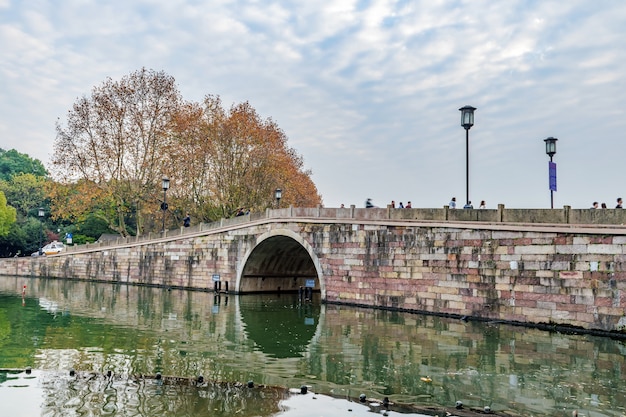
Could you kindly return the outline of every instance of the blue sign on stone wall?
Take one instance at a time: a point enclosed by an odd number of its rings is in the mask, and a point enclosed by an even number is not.
[[[550,161],[549,164],[549,189],[553,191],[557,191],[556,163]]]

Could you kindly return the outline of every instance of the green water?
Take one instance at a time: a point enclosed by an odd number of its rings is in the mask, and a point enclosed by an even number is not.
[[[57,280],[0,277],[0,371],[0,409],[0,416],[174,416],[273,416],[291,409],[284,390],[260,389],[260,385],[298,388],[306,384],[313,392],[353,399],[364,393],[369,398],[389,397],[392,402],[432,406],[452,406],[461,400],[466,406],[531,416],[565,416],[578,409],[579,415],[626,416],[626,344],[622,341],[583,335],[568,335],[491,323],[480,323],[393,312],[323,305],[315,298],[312,303],[302,303],[294,296],[219,296],[209,293]],[[304,416],[314,408],[305,406],[291,415]],[[211,383],[200,386],[192,382],[200,375]],[[255,390],[245,389],[248,381],[254,381]],[[165,376],[161,382],[155,379],[157,372]],[[30,375],[22,371],[28,367],[34,369]],[[187,378],[171,384],[173,377]]]

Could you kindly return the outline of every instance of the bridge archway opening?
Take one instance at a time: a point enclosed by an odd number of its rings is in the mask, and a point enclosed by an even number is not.
[[[240,275],[238,293],[297,293],[304,292],[308,285],[313,293],[319,293],[321,288],[317,269],[309,251],[303,244],[292,237],[278,234],[266,238],[253,248],[246,260]]]

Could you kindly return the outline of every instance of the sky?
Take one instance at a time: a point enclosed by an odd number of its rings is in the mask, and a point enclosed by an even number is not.
[[[199,102],[207,95],[219,95],[225,106],[248,101],[263,118],[271,118],[285,131],[289,145],[303,157],[326,207],[353,204],[362,208],[367,197],[382,208],[391,202],[412,202],[413,207],[444,207],[454,195],[461,204],[466,200],[466,183],[469,179],[469,199],[476,206],[484,199],[488,208],[550,208],[549,172],[544,138],[557,137],[557,190],[553,194],[555,207],[589,208],[594,200],[614,207],[617,196],[626,198],[625,168],[626,98],[626,2],[622,0],[498,0],[353,0],[274,1],[270,0],[108,0],[0,0],[0,148],[19,150],[49,166],[56,137],[55,123],[64,121],[74,103],[108,78],[118,80],[142,68],[163,71],[174,78],[184,99]],[[459,109],[466,105],[477,107],[467,143]],[[469,178],[466,174],[466,154],[469,154]]]

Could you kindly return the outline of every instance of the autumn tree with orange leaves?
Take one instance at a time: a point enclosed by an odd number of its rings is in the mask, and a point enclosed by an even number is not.
[[[226,111],[219,97],[208,95],[202,105],[188,105],[174,119],[175,140],[171,142],[170,170],[174,171],[177,166],[180,174],[177,180],[174,195],[182,201],[193,202],[192,209],[203,222],[231,216],[241,207],[253,211],[260,211],[272,206],[274,199],[274,190],[281,187],[285,190],[283,202],[302,207],[320,205],[321,199],[310,177],[311,173],[303,169],[303,160],[294,149],[287,147],[287,137],[272,119],[263,120],[248,102],[233,105]]]
[[[106,221],[110,228],[125,236],[159,229],[162,175],[167,175],[171,181],[168,193],[168,227],[176,227],[186,212],[190,212],[195,220],[207,222],[234,215],[239,206],[257,212],[273,205],[273,189],[282,187],[284,203],[305,207],[320,204],[321,199],[311,178],[311,172],[304,169],[302,157],[293,149],[287,146],[287,137],[273,120],[261,118],[247,101],[224,109],[219,97],[208,95],[202,104],[186,102],[181,98],[173,78],[164,73],[141,69],[117,81],[108,79],[100,86],[93,89],[91,96],[79,98],[70,111],[65,125],[57,124],[57,137],[54,149],[52,174],[58,182],[49,189],[53,217],[76,221],[93,212]]]

